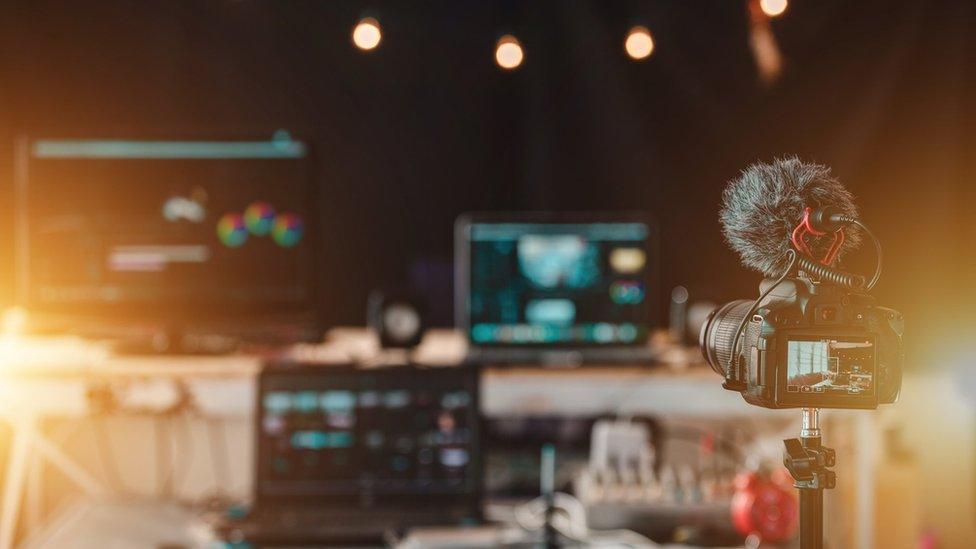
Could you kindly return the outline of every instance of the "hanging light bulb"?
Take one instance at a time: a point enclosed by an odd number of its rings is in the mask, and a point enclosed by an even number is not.
[[[380,43],[382,38],[382,34],[379,22],[374,17],[365,17],[359,21],[353,29],[352,38],[354,44],[361,50],[368,51],[375,49]]]
[[[497,64],[502,68],[508,70],[513,70],[520,66],[524,59],[524,53],[522,47],[517,38],[512,35],[504,35],[497,41],[495,52],[495,59]]]
[[[770,17],[776,17],[782,15],[786,10],[788,6],[788,0],[760,0],[760,6],[763,12]]]
[[[636,26],[631,28],[626,37],[624,46],[627,54],[634,60],[642,60],[648,58],[652,53],[654,49],[654,44],[653,39],[648,28],[641,26]]]

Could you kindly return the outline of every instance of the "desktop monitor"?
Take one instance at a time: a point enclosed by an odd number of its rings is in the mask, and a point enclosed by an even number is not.
[[[17,301],[30,311],[86,327],[100,324],[209,326],[219,331],[221,326],[270,325],[272,319],[311,319],[313,310],[314,190],[308,144],[280,132],[271,140],[182,141],[61,139],[22,139],[18,144],[16,181]]]
[[[646,217],[638,214],[574,214],[527,213],[523,214],[471,214],[460,217],[456,226],[456,321],[474,347],[624,347],[646,345],[658,308],[656,271],[658,262],[655,228]]]

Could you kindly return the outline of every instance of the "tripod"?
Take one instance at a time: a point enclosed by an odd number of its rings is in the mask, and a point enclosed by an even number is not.
[[[823,490],[835,488],[836,482],[836,474],[828,468],[835,466],[835,453],[833,449],[821,446],[821,432],[819,426],[819,408],[803,408],[802,425],[800,438],[784,440],[786,451],[783,462],[795,480],[794,485],[800,492],[800,531],[801,549],[823,549]]]

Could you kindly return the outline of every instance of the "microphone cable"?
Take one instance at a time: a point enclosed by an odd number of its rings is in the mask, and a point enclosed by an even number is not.
[[[883,253],[880,241],[869,227],[865,223],[856,218],[849,221],[858,227],[868,235],[874,244],[876,255],[876,262],[875,271],[870,281],[865,288],[870,291],[878,282],[881,276],[882,272]]]
[[[868,225],[861,220],[853,216],[831,212],[829,209],[821,208],[813,213],[810,217],[817,220],[816,223],[822,231],[835,230],[845,225],[854,225],[866,233],[873,243],[876,255],[875,273],[865,286],[864,277],[837,270],[825,265],[821,265],[805,257],[799,259],[800,268],[824,280],[841,285],[853,290],[861,290],[870,291],[879,281],[882,273],[883,255],[880,241]]]
[[[815,277],[818,281],[824,281],[844,287],[848,289],[857,291],[862,289],[865,285],[864,277],[860,275],[846,272],[834,268],[817,262],[807,257],[797,257],[797,264],[800,270]]]
[[[737,365],[738,349],[741,336],[746,324],[748,323],[762,301],[777,287],[787,278],[797,264],[798,254],[796,250],[791,248],[785,252],[790,256],[789,263],[784,271],[775,282],[763,291],[743,317],[737,329],[734,337],[732,343],[728,366],[726,370],[726,381],[733,381],[733,365]],[[738,374],[738,368],[736,368],[734,379],[735,383],[739,383]]]

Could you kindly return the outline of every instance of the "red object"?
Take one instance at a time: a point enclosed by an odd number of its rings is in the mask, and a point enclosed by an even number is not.
[[[809,256],[813,256],[812,251],[807,243],[806,239],[807,235],[818,236],[823,236],[827,234],[826,232],[817,230],[811,225],[810,220],[811,208],[807,207],[804,211],[803,217],[800,222],[794,229],[791,236],[792,243],[797,250]],[[821,264],[829,266],[833,263],[845,239],[843,229],[839,229],[833,233],[834,239],[830,247],[824,257],[818,260]]]
[[[739,474],[735,480],[735,491],[731,504],[731,515],[734,527],[742,536],[758,535],[762,541],[779,542],[793,538],[798,524],[798,502],[791,485],[783,483],[775,474],[770,478],[751,472]]]
[[[709,434],[703,434],[700,439],[700,447],[703,452],[704,453],[709,455],[714,453],[715,447],[715,441],[713,436]]]

